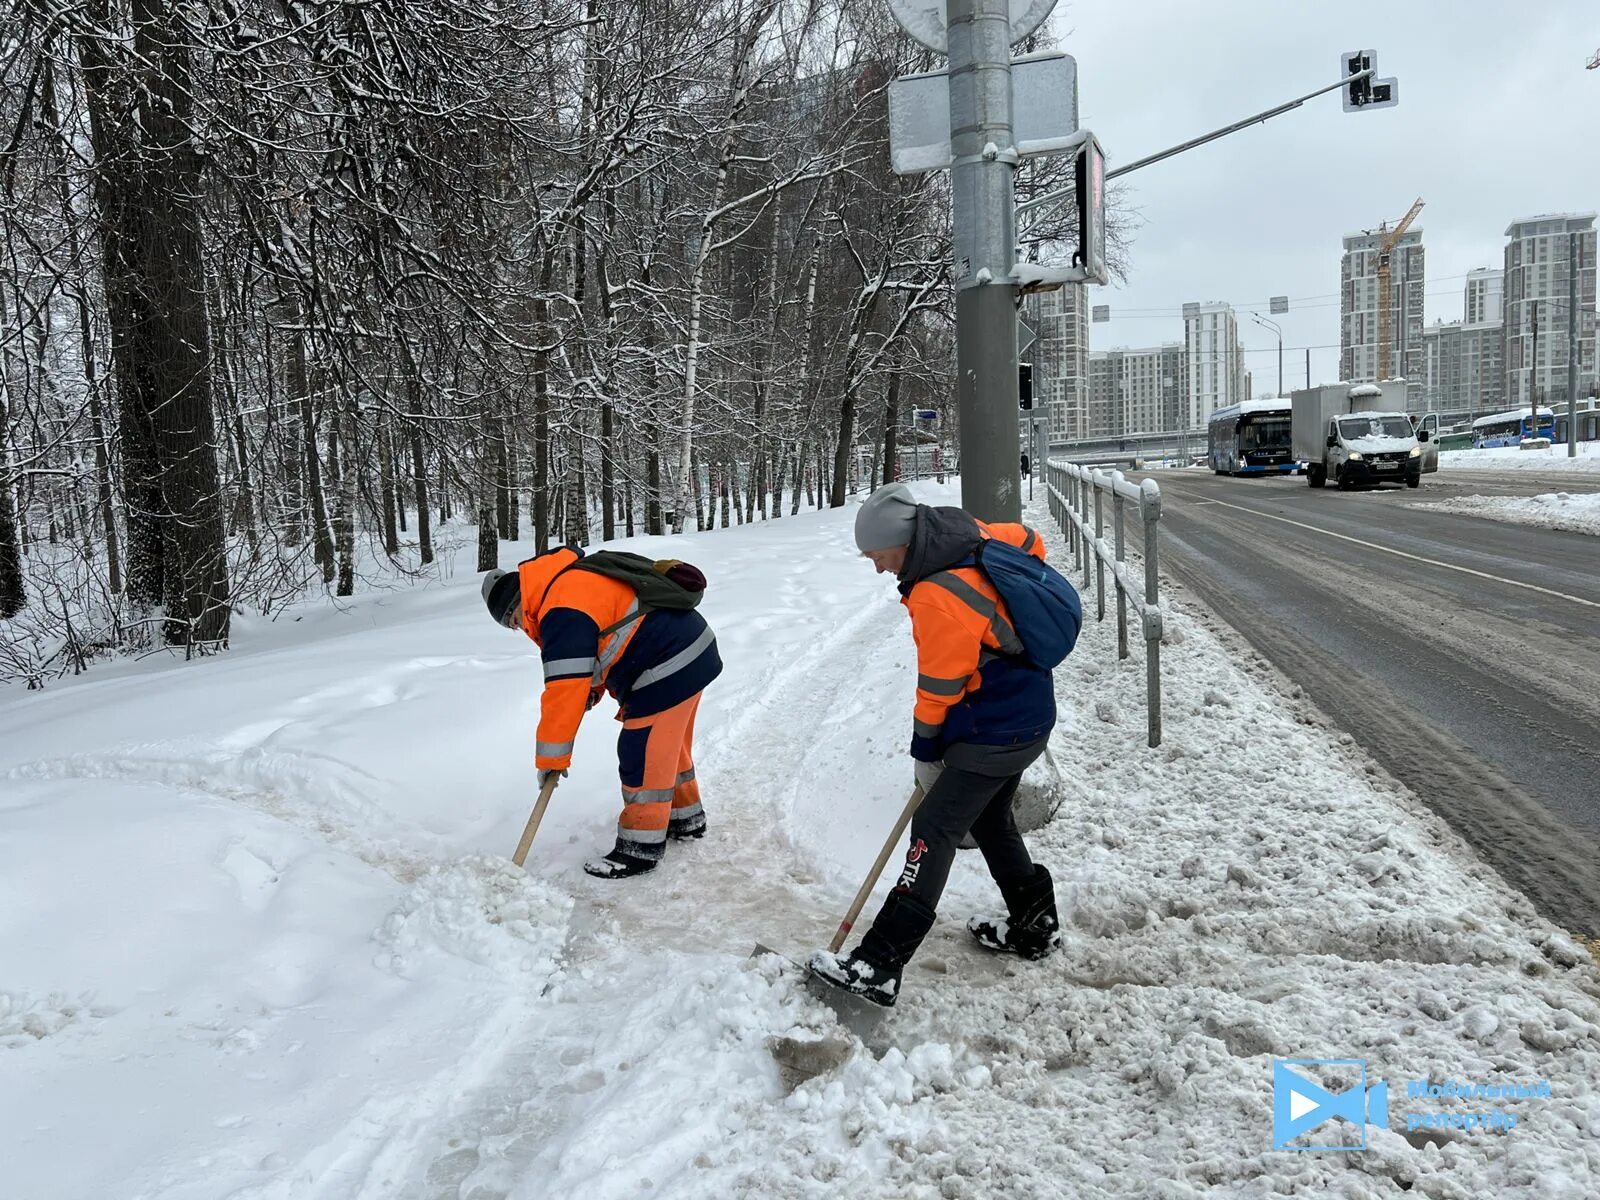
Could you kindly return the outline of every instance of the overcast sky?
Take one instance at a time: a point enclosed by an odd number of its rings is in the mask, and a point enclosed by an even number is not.
[[[1078,64],[1081,124],[1097,133],[1113,168],[1334,82],[1344,50],[1377,49],[1379,76],[1398,76],[1402,99],[1395,109],[1346,114],[1336,91],[1279,117],[1126,177],[1142,217],[1126,286],[1091,289],[1092,304],[1111,304],[1113,322],[1090,326],[1093,350],[1182,340],[1181,303],[1191,300],[1227,300],[1240,311],[1241,333],[1257,393],[1276,386],[1276,337],[1244,316],[1278,294],[1291,296],[1291,312],[1283,318],[1286,388],[1304,385],[1306,346],[1315,382],[1336,380],[1341,237],[1399,219],[1419,195],[1427,261],[1427,321],[1460,319],[1465,274],[1475,266],[1502,266],[1505,226],[1521,216],[1600,209],[1600,73],[1584,67],[1600,44],[1600,3],[1590,0],[1064,0],[1051,19]]]

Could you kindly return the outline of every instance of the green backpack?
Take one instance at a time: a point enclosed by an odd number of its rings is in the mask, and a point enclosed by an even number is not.
[[[567,570],[586,570],[624,582],[636,591],[642,616],[645,612],[659,609],[684,611],[696,608],[703,597],[706,581],[702,573],[692,565],[675,559],[652,560],[641,555],[623,551],[596,551],[578,560]]]

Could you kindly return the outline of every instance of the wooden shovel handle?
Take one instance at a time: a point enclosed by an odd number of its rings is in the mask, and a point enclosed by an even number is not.
[[[514,862],[519,868],[523,866],[548,804],[559,779],[559,773],[553,773],[541,791],[531,813],[513,857]]]
[[[903,836],[911,818],[923,799],[924,793],[919,784],[913,791],[905,807],[835,934],[829,946],[830,952],[837,953],[842,946],[866,901],[876,884],[890,856]]]

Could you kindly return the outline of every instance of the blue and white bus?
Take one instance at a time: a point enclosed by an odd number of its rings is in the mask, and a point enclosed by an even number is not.
[[[1208,425],[1208,463],[1215,473],[1223,475],[1285,473],[1296,471],[1300,464],[1293,457],[1291,439],[1292,407],[1289,398],[1247,400],[1213,412]]]
[[[1472,424],[1474,448],[1487,448],[1520,445],[1522,440],[1535,437],[1554,438],[1554,412],[1548,408],[1539,408],[1536,433],[1531,410],[1524,408],[1478,418]]]

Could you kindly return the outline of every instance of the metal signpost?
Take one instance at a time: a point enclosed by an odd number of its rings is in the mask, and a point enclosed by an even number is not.
[[[1010,49],[1047,18],[1056,0],[946,0],[942,10],[921,0],[889,0],[897,22],[929,49],[948,54],[948,70],[896,79],[890,86],[890,147],[892,168],[902,175],[949,168],[953,206],[953,276],[956,288],[957,356],[963,507],[982,520],[1019,520],[1021,501],[1017,455],[1019,442],[1015,168],[1024,157],[1065,153],[1084,155],[1091,138],[1077,136],[1076,64],[1071,56],[1054,52],[1011,59]],[[1105,282],[1087,261],[1073,273],[1073,278]],[[1090,196],[1103,197],[1103,165],[1090,181]],[[1034,269],[1031,276],[1061,282],[1063,272]]]

